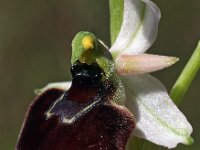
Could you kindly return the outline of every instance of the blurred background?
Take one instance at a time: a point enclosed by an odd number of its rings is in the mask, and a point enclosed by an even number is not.
[[[49,82],[70,80],[70,72],[69,72],[71,52],[71,42],[74,36],[78,31],[85,30],[93,32],[108,45],[110,44],[109,38],[109,19],[108,0],[41,0],[0,0],[0,150],[13,150],[27,109],[29,105],[35,96],[34,89],[43,87]],[[153,0],[160,8],[162,12],[162,17],[159,28],[159,33],[156,41],[152,47],[148,52],[155,54],[170,55],[179,57],[180,61],[172,67],[152,74],[158,78],[170,89],[188,60],[197,44],[200,39],[200,1],[196,0]],[[200,74],[198,74],[184,100],[180,107],[187,117],[193,126],[194,131],[192,135],[196,142],[191,146],[179,145],[175,150],[198,150],[200,146]]]

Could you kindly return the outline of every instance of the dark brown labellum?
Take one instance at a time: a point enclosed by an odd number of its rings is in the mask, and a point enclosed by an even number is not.
[[[29,110],[19,137],[16,149],[19,150],[124,150],[128,139],[131,134],[134,127],[134,120],[132,114],[125,108],[116,104],[110,99],[115,91],[114,85],[110,82],[102,78],[104,74],[100,67],[96,64],[89,65],[78,63],[71,68],[72,76],[73,79],[71,88],[66,92],[55,89],[50,90],[37,97],[31,106]]]

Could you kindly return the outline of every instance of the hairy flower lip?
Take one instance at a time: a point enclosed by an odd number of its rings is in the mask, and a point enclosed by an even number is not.
[[[90,112],[82,117],[79,122],[76,122],[76,125],[72,124],[71,125],[61,124],[56,116],[55,116],[47,121],[44,115],[46,111],[50,106],[63,92],[63,90],[54,89],[50,89],[45,92],[36,98],[29,108],[28,114],[24,121],[24,123],[17,142],[16,150],[22,150],[49,149],[53,150],[60,149],[72,149],[70,148],[79,149],[87,149],[89,146],[91,150],[101,149],[117,149],[115,150],[125,149],[126,143],[135,125],[132,115],[126,108],[117,105],[113,103],[102,105],[96,109],[94,109]],[[120,124],[116,124],[117,121]]]

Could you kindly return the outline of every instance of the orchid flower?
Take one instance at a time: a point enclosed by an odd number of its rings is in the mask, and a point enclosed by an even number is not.
[[[176,106],[170,98],[164,85],[159,81],[150,75],[148,73],[162,69],[170,66],[178,61],[178,58],[174,57],[163,56],[148,54],[145,53],[156,39],[159,21],[161,16],[159,8],[152,2],[148,0],[124,0],[124,9],[122,26],[116,40],[110,49],[106,53],[104,50],[103,54],[108,55],[109,51],[111,54],[113,65],[109,65],[105,68],[105,59],[101,57],[90,57],[92,52],[88,52],[83,55],[83,51],[79,51],[73,52],[72,59],[72,65],[77,59],[82,63],[91,64],[94,60],[103,70],[108,78],[112,69],[116,70],[116,78],[119,78],[119,84],[122,84],[123,88],[118,90],[116,95],[112,101],[118,105],[123,105],[131,111],[135,119],[136,125],[132,133],[132,135],[148,140],[156,144],[170,148],[174,148],[178,143],[191,144],[192,140],[190,136],[192,132],[192,128],[186,118]],[[50,89],[55,88],[67,91],[71,86],[71,81],[67,82],[61,82],[51,83],[42,89],[35,91],[40,95]],[[85,49],[93,49],[95,46],[94,41],[95,37],[91,39],[91,36],[87,36],[81,41]],[[50,118],[54,112],[57,111],[60,102],[59,98],[45,115]],[[80,49],[80,42],[77,47],[77,40],[78,42],[80,37],[76,36],[72,44],[72,49]],[[63,123],[71,123],[81,115],[76,115],[76,117],[67,118],[63,117]],[[91,107],[90,105],[83,110],[88,112]],[[99,43],[106,48],[106,46],[98,39]],[[85,34],[91,35],[85,32]]]

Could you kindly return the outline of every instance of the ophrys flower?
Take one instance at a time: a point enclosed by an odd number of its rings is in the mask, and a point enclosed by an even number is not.
[[[147,74],[147,73],[167,67],[173,64],[177,61],[177,58],[173,57],[143,54],[152,44],[156,38],[158,25],[160,17],[160,11],[155,4],[148,0],[124,0],[124,12],[122,25],[118,37],[108,52],[101,42],[92,34],[88,32],[79,32],[73,41],[72,46],[73,53],[71,61],[72,65],[83,64],[90,66],[96,63],[102,70],[101,81],[110,81],[115,88],[115,91],[108,98],[114,105],[125,105],[134,115],[136,122],[136,127],[133,132],[134,135],[151,141],[157,144],[171,148],[175,147],[178,143],[190,144],[193,140],[189,137],[193,129],[183,114],[178,109],[169,97],[165,88],[158,80]],[[70,102],[63,104],[64,95],[63,92],[59,99],[57,99],[47,112],[45,112],[47,119],[57,115],[59,116],[64,124],[72,124],[79,118],[90,112],[101,100],[98,99],[81,106]],[[63,83],[58,83],[50,84],[39,92],[43,92],[50,88],[59,88],[67,91],[71,85],[71,82],[67,82]],[[70,109],[69,104],[77,110],[68,113],[66,109]]]

